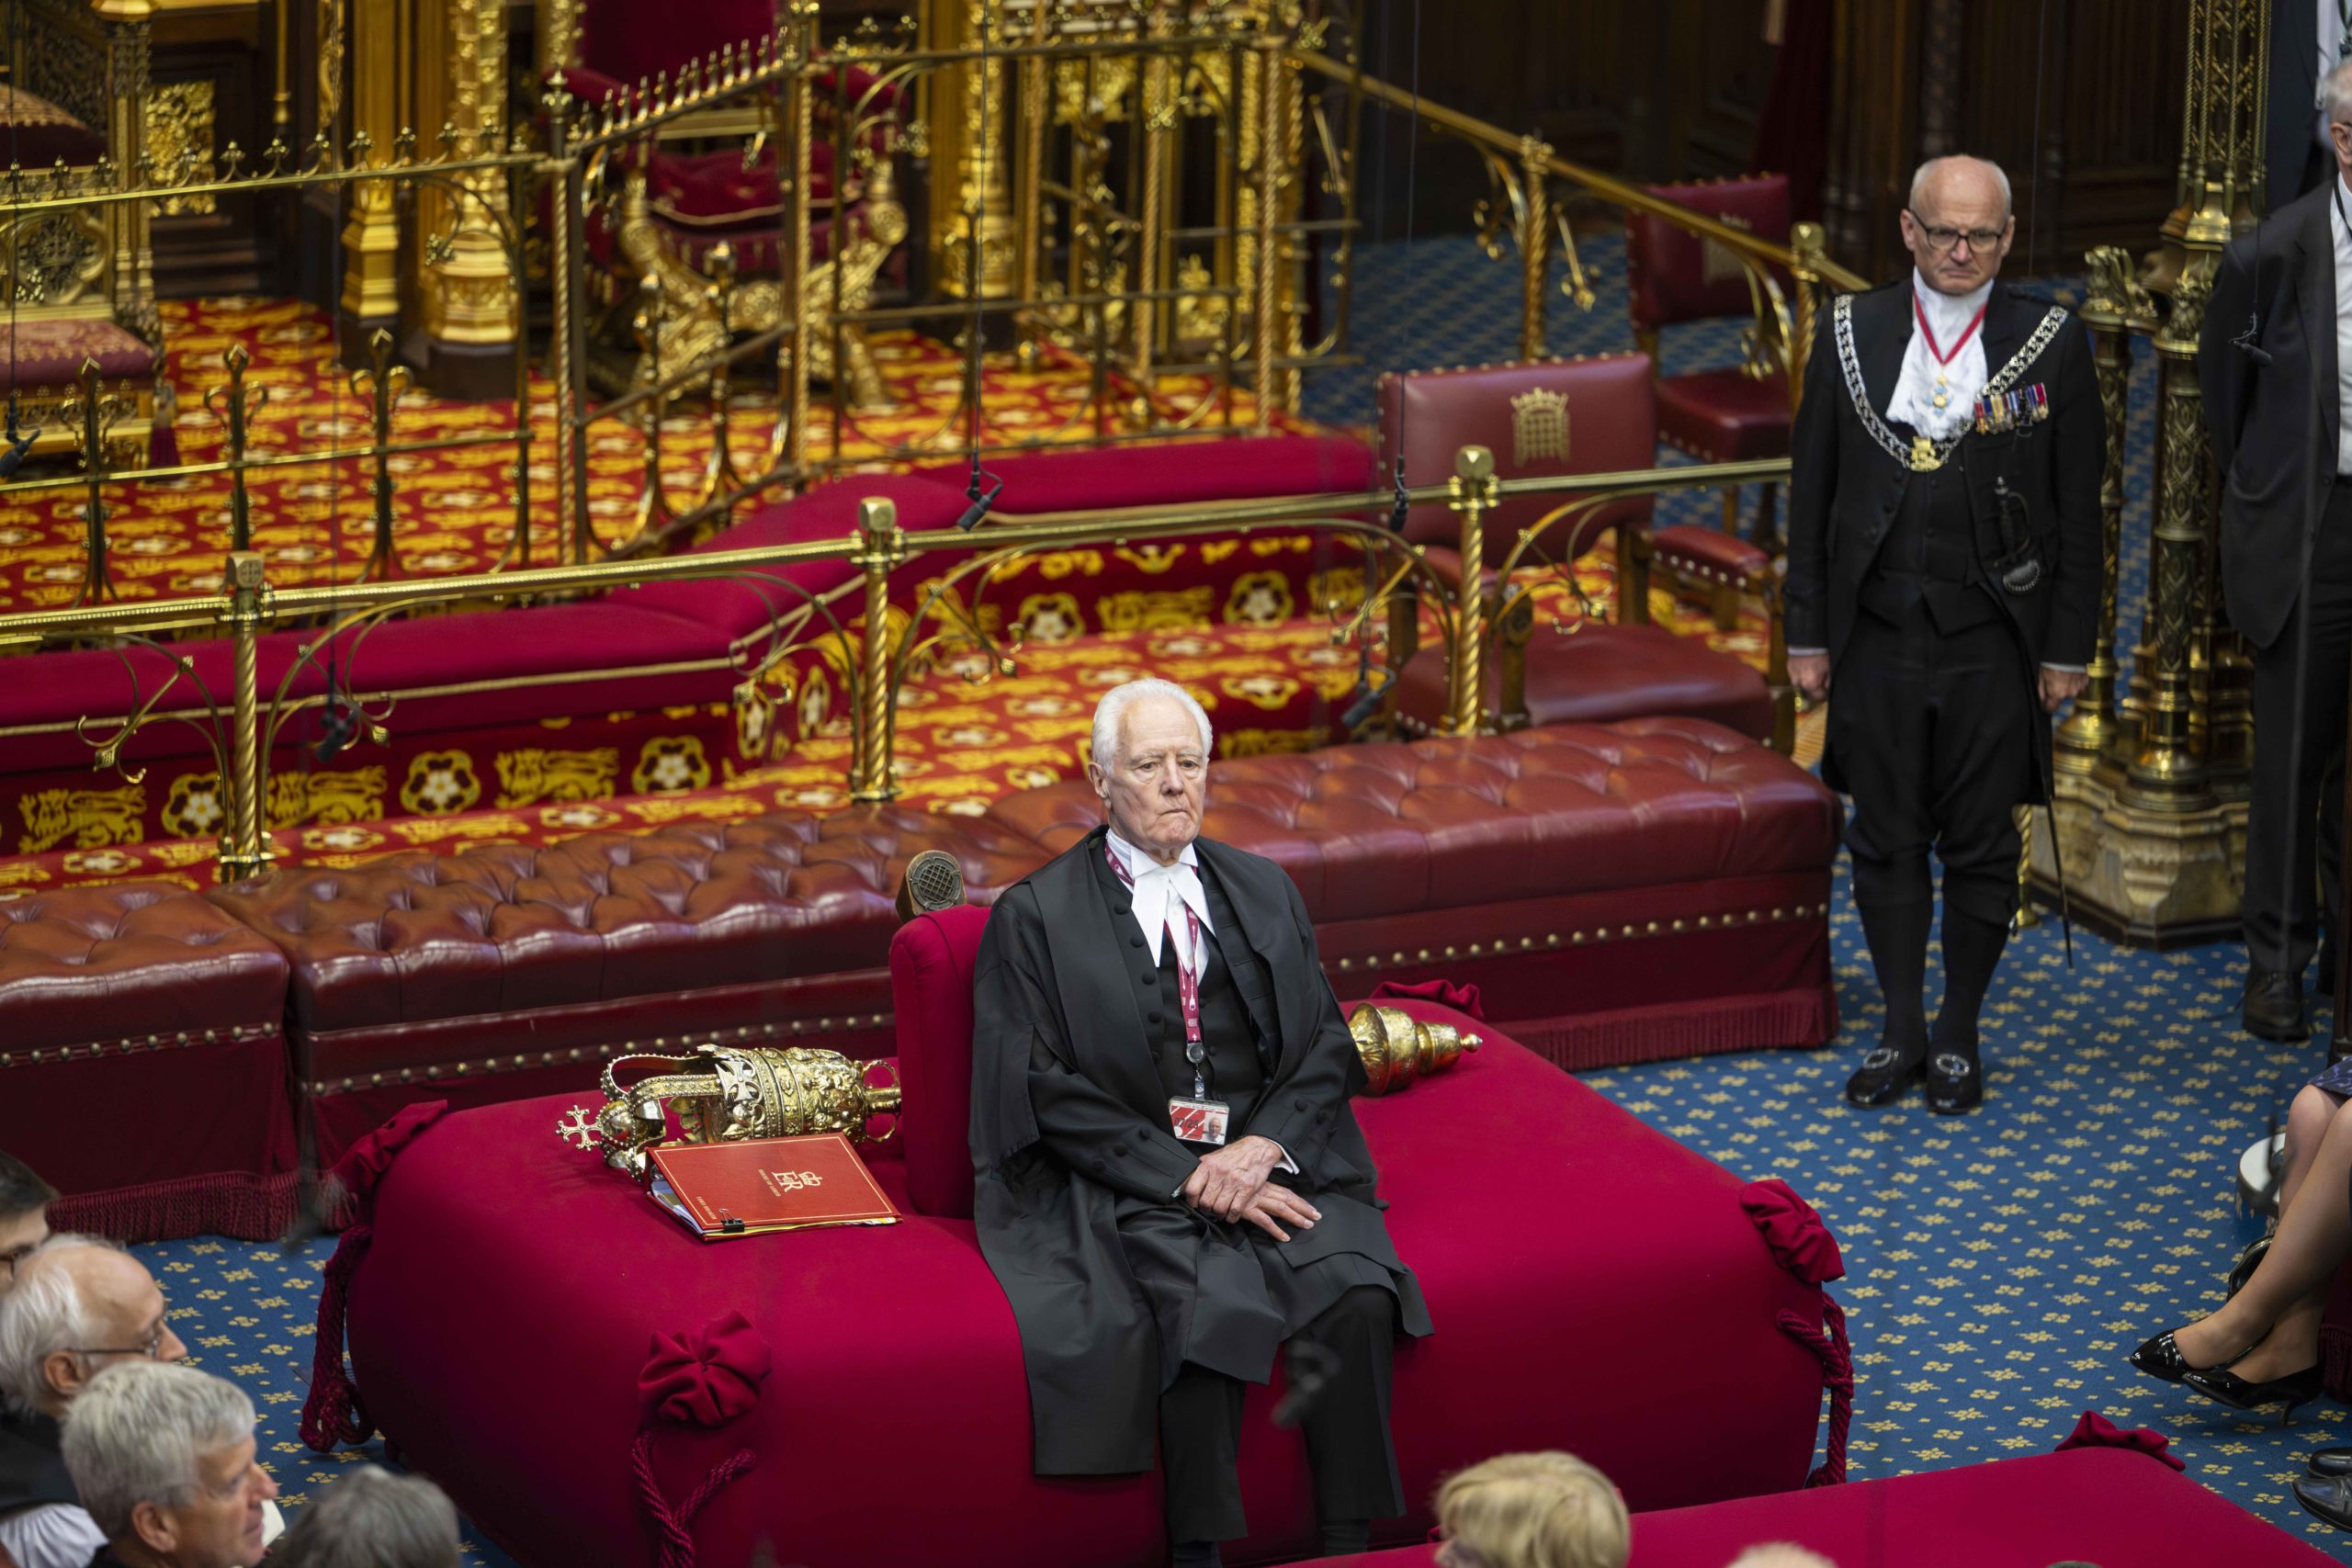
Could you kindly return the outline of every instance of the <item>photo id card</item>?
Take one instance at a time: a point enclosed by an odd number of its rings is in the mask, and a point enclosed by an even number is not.
[[[1171,1129],[1175,1137],[1183,1142],[1221,1146],[1227,1141],[1230,1107],[1225,1102],[1201,1099],[1171,1098],[1169,1103]]]

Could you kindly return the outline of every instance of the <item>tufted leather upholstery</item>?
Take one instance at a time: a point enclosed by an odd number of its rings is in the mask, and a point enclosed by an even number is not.
[[[1495,737],[1345,747],[1219,762],[1213,773],[1205,834],[1277,861],[1300,886],[1310,917],[1320,921],[1436,911],[1510,900],[1816,868],[1834,857],[1839,819],[1836,798],[1809,773],[1742,737],[1695,719],[1645,719],[1612,725],[1563,725]],[[992,815],[1058,852],[1101,819],[1099,806],[1084,781],[1069,781],[1001,801]]]
[[[289,1218],[296,1147],[281,1022],[288,963],[273,943],[187,891],[166,884],[126,883],[60,889],[0,903],[0,1145],[32,1166],[65,1195],[51,1214],[60,1228],[91,1228],[130,1240],[215,1232],[258,1238],[276,1234]]]

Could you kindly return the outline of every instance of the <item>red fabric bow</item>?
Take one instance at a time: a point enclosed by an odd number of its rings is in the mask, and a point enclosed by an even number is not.
[[[675,1337],[657,1332],[651,1336],[647,1360],[639,1376],[639,1388],[648,1416],[716,1428],[747,1413],[756,1403],[772,1364],[772,1348],[739,1311],[729,1311],[696,1331]]]
[[[1371,999],[1406,998],[1434,1002],[1480,1021],[1485,1020],[1478,986],[1473,983],[1457,983],[1441,978],[1411,983],[1383,981],[1372,991]]]
[[[1846,1272],[1839,1247],[1814,1207],[1783,1181],[1774,1179],[1748,1183],[1743,1193],[1741,1204],[1759,1231],[1780,1266],[1804,1283],[1818,1285],[1843,1278]]]
[[[2147,1428],[2122,1429],[2100,1414],[2086,1410],[2070,1434],[2056,1446],[2058,1453],[2079,1448],[2116,1448],[2145,1453],[2177,1472],[2186,1472],[2186,1462],[2170,1452],[2170,1438]]]
[[[446,1100],[414,1103],[401,1110],[377,1129],[352,1145],[332,1170],[331,1180],[350,1199],[364,1200],[368,1197],[397,1155],[448,1110]]]

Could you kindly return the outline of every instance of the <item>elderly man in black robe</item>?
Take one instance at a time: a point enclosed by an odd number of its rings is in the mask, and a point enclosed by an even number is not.
[[[1035,1470],[1045,1476],[1148,1471],[1157,1426],[1175,1562],[1216,1564],[1219,1542],[1247,1534],[1237,1466],[1245,1383],[1269,1382],[1278,1347],[1289,1344],[1324,1552],[1363,1551],[1371,1522],[1406,1511],[1388,1423],[1393,1336],[1430,1331],[1419,1284],[1394,1251],[1375,1193],[1376,1172],[1348,1101],[1364,1071],[1320,964],[1303,900],[1273,863],[1200,836],[1213,736],[1204,712],[1171,682],[1147,679],[1108,692],[1097,708],[1089,773],[1109,822],[1003,895],[986,927],[978,966],[972,1137],[980,1245],[1016,1313],[1031,1394]]]

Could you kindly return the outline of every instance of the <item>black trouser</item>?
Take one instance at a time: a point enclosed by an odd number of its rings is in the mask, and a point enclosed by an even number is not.
[[[2321,917],[2314,881],[2323,887],[2326,919],[2340,918],[2348,660],[2352,661],[2352,481],[2339,479],[2331,490],[2303,590],[2277,639],[2255,653],[2252,683],[2255,750],[2245,852],[2243,919],[2249,963],[2256,969],[2301,974],[2315,951]],[[2298,651],[2308,621],[2309,648],[2303,656],[2298,703]]]
[[[1984,920],[2007,922],[2014,909],[2020,840],[2013,809],[2032,784],[2032,724],[2047,722],[2034,699],[2016,631],[2003,616],[1952,633],[1939,632],[1923,605],[1897,626],[1866,611],[1859,615],[1838,664],[1829,706],[1829,743],[1854,805],[1844,835],[1852,856],[1854,897],[1858,905],[1927,903],[1933,896],[1928,859],[1931,848],[1943,863],[1945,902]]]
[[[1318,1521],[1328,1523],[1390,1517],[1401,1510],[1389,1420],[1396,1299],[1379,1287],[1353,1287],[1293,1337],[1319,1344],[1337,1359],[1330,1375],[1298,1422],[1306,1444]],[[1187,1362],[1159,1401],[1161,1456],[1166,1480],[1166,1515],[1171,1541],[1227,1541],[1248,1533],[1237,1467],[1246,1387],[1240,1381]]]

